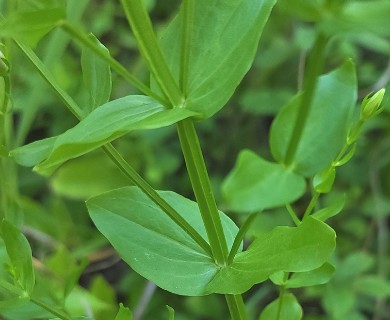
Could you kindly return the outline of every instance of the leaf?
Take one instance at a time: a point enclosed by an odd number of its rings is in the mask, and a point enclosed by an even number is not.
[[[327,167],[337,156],[345,142],[352,114],[356,99],[356,78],[354,65],[351,61],[347,61],[341,67],[330,73],[319,77],[311,107],[291,168],[297,173],[307,176],[312,176]],[[270,145],[273,156],[279,163],[284,163],[285,157],[296,120],[297,120],[301,98],[301,95],[298,95],[284,107],[275,119],[272,125],[270,135]]]
[[[328,282],[332,277],[335,271],[335,267],[329,263],[325,263],[320,267],[311,271],[305,272],[294,273],[291,277],[286,283],[286,288],[297,288],[306,287],[324,284]]]
[[[172,109],[168,110],[151,98],[144,96],[131,95],[115,100],[109,102],[96,109],[78,124],[56,138],[49,155],[47,154],[53,140],[46,141],[42,143],[35,142],[35,145],[28,145],[13,151],[12,154],[17,156],[21,162],[30,164],[46,156],[46,160],[38,164],[34,169],[41,174],[50,174],[59,166],[66,161],[75,158],[91,151],[125,134],[130,131],[140,129],[150,129],[163,127],[174,123],[185,118],[195,115],[193,112],[183,109]],[[28,151],[32,151],[35,156],[34,161],[28,161]]]
[[[324,0],[296,0],[293,2],[289,0],[279,0],[279,4],[281,8],[291,15],[295,16],[300,19],[309,22],[315,22],[320,21],[325,11],[325,7],[326,3]]]
[[[390,282],[380,276],[376,275],[368,275],[362,276],[357,278],[354,284],[355,290],[361,294],[367,295],[373,297],[377,297],[381,298],[390,297]]]
[[[131,311],[121,303],[120,302],[118,314],[116,316],[114,320],[132,320],[133,318]]]
[[[297,300],[293,294],[287,293],[282,296],[282,300],[278,298],[266,306],[259,318],[259,320],[298,320],[302,319],[303,311]]]
[[[261,158],[254,153],[248,150],[241,151],[236,164],[225,180],[222,186],[222,190],[228,206],[231,210],[242,212],[249,212],[281,206],[291,202],[297,199],[305,192],[306,184],[304,178],[295,174],[284,167],[276,163],[269,162]]]
[[[219,293],[239,294],[245,292],[255,284],[264,281],[274,273],[279,271],[290,272],[306,272],[318,268],[326,262],[335,248],[335,232],[326,224],[311,217],[307,217],[298,227],[276,227],[271,231],[258,236],[246,251],[237,254],[232,264],[221,269],[209,285],[209,290]]]
[[[346,198],[345,193],[343,196],[336,198],[336,200],[329,206],[319,210],[312,214],[313,217],[319,220],[324,221],[340,213],[344,207]]]
[[[188,43],[189,60],[186,80],[186,108],[201,113],[202,117],[206,118],[211,116],[223,107],[232,95],[253,62],[260,36],[274,4],[276,0],[230,0],[226,1],[214,0],[198,0],[193,2],[193,14],[189,28],[190,32],[187,36],[191,39]],[[181,38],[183,27],[184,11],[182,7],[178,15],[168,26],[161,38],[162,49],[169,67],[179,84],[179,70],[181,58]]]
[[[7,251],[7,252],[12,264],[14,277],[17,283],[25,292],[28,296],[31,293],[35,285],[35,276],[32,264],[32,254],[30,246],[27,240],[23,234],[15,227],[9,222],[4,220],[3,220],[0,225],[1,229],[1,235],[4,241]]]
[[[102,105],[108,102],[111,94],[112,85],[111,72],[109,64],[96,55],[92,50],[86,47],[83,47],[81,58],[81,63],[83,74],[83,79],[86,86],[87,86],[90,97],[90,103],[87,110],[91,111],[97,107]],[[98,47],[109,55],[108,49],[102,44],[99,41],[92,33],[88,37],[95,42]]]
[[[34,166],[43,161],[49,156],[53,148],[58,136],[36,141],[24,146],[15,149],[10,152],[10,156],[13,157],[16,162],[20,165],[29,167]]]
[[[35,46],[41,38],[53,28],[60,20],[65,18],[65,11],[61,8],[51,8],[49,9],[31,11],[17,11],[9,16],[0,23],[0,36],[13,38],[26,43],[32,46]]]
[[[378,0],[376,1],[357,1],[345,2],[343,6],[334,11],[332,15],[328,15],[328,19],[325,20],[319,25],[320,29],[332,35],[339,35],[345,33],[350,34],[352,33],[360,35],[374,33],[372,34],[386,36],[390,35],[389,21],[390,11],[390,2],[386,0]]]
[[[128,264],[139,274],[164,289],[176,294],[194,296],[203,295],[213,293],[205,288],[220,268],[196,242],[170,219],[164,212],[136,187],[126,187],[102,194],[87,201],[87,206],[91,217],[97,228],[110,242],[124,261]],[[207,240],[207,237],[197,203],[187,199],[173,192],[159,191],[160,196],[165,200]],[[221,218],[228,244],[230,248],[238,229],[236,225],[225,215],[221,212]]]
[[[168,320],[174,320],[174,316],[175,312],[173,308],[167,305],[166,306],[166,307],[168,311],[169,315]]]

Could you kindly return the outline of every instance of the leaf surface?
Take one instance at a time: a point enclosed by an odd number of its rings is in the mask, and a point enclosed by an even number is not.
[[[298,320],[302,319],[303,311],[297,300],[293,294],[287,293],[282,296],[282,300],[278,298],[266,306],[259,318],[259,320]]]
[[[284,205],[293,201],[300,197],[305,191],[306,184],[304,178],[294,173],[277,163],[272,163],[261,158],[254,153],[248,150],[244,150],[239,154],[237,162],[235,166],[223,183],[222,190],[228,206],[232,210],[240,212],[251,212]]]
[[[152,98],[145,96],[132,95],[111,101],[99,107],[92,112],[84,119],[74,127],[55,138],[46,139],[40,142],[35,142],[17,149],[13,150],[11,154],[17,158],[19,163],[30,165],[38,163],[35,170],[43,174],[50,174],[59,166],[66,161],[85,154],[114,140],[133,130],[142,129],[150,129],[164,127],[191,116],[195,115],[195,113],[184,109],[166,109]],[[34,156],[29,161],[30,153]]]
[[[193,15],[190,20],[189,32],[188,36],[191,40],[188,48],[189,54],[187,76],[184,80],[185,82],[186,108],[201,113],[201,117],[209,117],[221,109],[232,95],[244,76],[251,66],[256,52],[259,39],[272,8],[276,0],[230,0],[226,1],[214,0],[198,0],[193,2]],[[169,67],[179,83],[181,52],[181,36],[183,28],[184,11],[182,6],[178,16],[169,25],[162,35],[161,40],[162,49]]]
[[[164,289],[177,294],[194,296],[212,293],[206,290],[207,285],[215,275],[219,268],[201,247],[186,233],[180,228],[156,205],[136,187],[124,187],[87,200],[88,210],[93,221],[99,230],[111,243],[125,262],[131,266],[135,271]],[[158,192],[162,197],[175,209],[207,240],[207,237],[197,204],[173,192]],[[222,222],[229,247],[231,247],[238,229],[236,225],[225,215],[220,212]]]
[[[305,272],[318,268],[326,262],[335,248],[335,232],[326,224],[311,217],[307,217],[298,227],[276,227],[270,232],[265,233],[256,238],[247,250],[237,254],[232,264],[221,269],[210,284],[210,290],[219,293],[239,294],[245,292],[255,284],[265,280],[274,273],[279,271],[290,272]]]
[[[357,98],[355,69],[352,62],[348,61],[331,73],[319,77],[311,107],[291,168],[296,172],[305,176],[312,176],[325,168],[335,159],[346,140],[347,132],[349,128],[353,109]],[[301,95],[298,95],[284,107],[275,119],[272,125],[270,135],[270,145],[273,156],[279,163],[284,163],[285,158],[294,126],[298,116],[301,98]]]
[[[26,238],[17,228],[7,221],[3,220],[0,225],[1,235],[4,241],[8,255],[11,261],[14,275],[17,283],[27,294],[31,293],[35,285],[35,276],[32,264],[32,255],[31,248]]]
[[[88,89],[90,98],[90,103],[87,110],[91,111],[97,107],[102,105],[108,102],[111,94],[112,85],[111,72],[109,64],[96,55],[90,48],[83,47],[81,59],[81,63],[83,74],[83,80]],[[91,34],[88,37],[93,40],[98,48],[109,54],[108,49],[102,44],[99,41],[96,37]]]
[[[40,39],[53,28],[55,27],[56,23],[65,17],[65,10],[62,8],[50,8],[46,9],[31,11],[17,11],[10,15],[0,22],[0,36],[15,38],[20,41],[27,43],[32,46],[35,46]]]

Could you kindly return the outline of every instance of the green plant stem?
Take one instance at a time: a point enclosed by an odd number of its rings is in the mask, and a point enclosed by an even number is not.
[[[65,21],[60,21],[62,22],[58,25],[73,38],[79,41],[83,45],[87,47],[93,51],[97,55],[109,64],[111,68],[141,92],[155,99],[164,105],[168,105],[168,102],[163,98],[150,90],[150,88],[140,81],[133,75],[127,71],[125,67],[105,51],[98,47],[96,45],[89,37],[82,33],[76,28],[71,25]]]
[[[321,193],[315,192],[307,208],[304,213],[303,218],[302,220],[306,218],[306,217],[310,215],[310,214],[314,208]]]
[[[225,295],[225,297],[229,310],[232,320],[246,320],[248,319],[246,310],[245,309],[245,305],[244,303],[241,295]]]
[[[243,240],[246,233],[249,229],[257,215],[257,213],[253,213],[246,219],[244,223],[239,230],[239,231],[236,236],[231,249],[230,250],[227,260],[227,265],[229,265],[232,263],[235,256]]]
[[[183,219],[177,211],[173,208],[162,198],[158,194],[132,167],[131,165],[124,160],[120,154],[111,144],[107,144],[103,148],[106,153],[131,182],[135,184],[156,204],[180,227],[211,256],[211,251],[210,246],[194,228]],[[70,111],[78,120],[82,120],[84,118],[84,114],[74,101],[57,83],[55,79],[39,58],[35,54],[30,48],[18,42],[16,42],[20,49],[31,62],[41,75],[63,102]]]
[[[290,204],[288,204],[287,203],[286,208],[293,221],[296,226],[299,226],[301,222],[297,215]]]
[[[283,284],[280,288],[279,296],[279,300],[277,314],[276,320],[284,320],[280,318],[283,305],[283,300],[286,290],[285,284],[284,286]],[[288,280],[289,274],[290,273],[285,272],[284,275],[284,283]]]
[[[192,119],[186,119],[177,123],[177,128],[182,150],[186,164],[187,169],[195,196],[199,207],[204,225],[206,230],[213,255],[216,263],[221,266],[225,265],[228,254],[228,250],[226,240],[222,226],[220,215],[215,201],[203,156],[197,134]]]
[[[324,52],[328,39],[324,34],[319,34],[317,38],[312,51],[310,55],[304,78],[303,89],[304,92],[301,101],[299,109],[299,115],[295,123],[292,135],[290,139],[285,158],[285,164],[288,166],[292,164],[308,117],[310,110],[317,83],[317,79],[323,69],[324,61]]]
[[[184,103],[184,99],[180,90],[166,63],[163,55],[157,41],[149,15],[144,5],[142,0],[121,0],[127,18],[140,49],[141,53],[145,59],[153,76],[157,82],[162,91],[174,107],[180,107]]]
[[[71,320],[73,319],[62,311],[55,308],[39,300],[34,298],[30,298],[30,301],[36,305],[46,310],[57,317],[63,320]]]

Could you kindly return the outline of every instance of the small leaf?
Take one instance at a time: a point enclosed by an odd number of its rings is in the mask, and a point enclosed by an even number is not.
[[[244,150],[239,155],[237,162],[235,166],[223,183],[222,190],[228,206],[231,210],[242,212],[250,212],[284,205],[293,201],[300,197],[305,191],[306,184],[304,178],[295,174],[281,165],[264,160],[249,150]]]
[[[313,187],[316,192],[321,193],[329,193],[332,189],[336,174],[336,171],[334,167],[330,165],[330,167],[316,174],[313,179]]]
[[[108,63],[104,61],[99,57],[89,48],[83,47],[81,58],[81,63],[83,74],[83,80],[88,89],[90,97],[90,103],[88,107],[89,112],[98,107],[108,102],[111,94],[112,83],[110,67]],[[105,52],[109,55],[108,49],[102,44],[99,41],[92,33],[88,37],[95,42],[97,47]]]
[[[32,291],[35,285],[35,276],[32,264],[32,255],[30,246],[26,238],[19,230],[6,220],[3,220],[0,225],[1,229],[1,235],[3,239],[6,246],[7,252],[12,264],[14,277],[17,283],[25,292],[28,296]]]
[[[259,40],[265,24],[276,1],[272,0],[252,0],[242,1],[230,0],[226,1],[214,0],[198,0],[193,2],[193,15],[190,19],[188,30],[190,30],[188,48],[189,54],[187,76],[184,80],[186,88],[186,108],[200,113],[203,118],[209,117],[221,109],[232,95],[253,62]],[[180,45],[183,26],[184,12],[183,6],[178,16],[170,23],[161,38],[161,44],[166,60],[179,84],[180,57],[182,50]]]
[[[27,43],[32,46],[35,46],[40,39],[54,27],[60,20],[65,18],[65,11],[61,8],[52,8],[33,11],[16,11],[0,23],[0,36],[14,38],[20,41]]]
[[[319,220],[324,221],[336,215],[341,212],[341,211],[344,207],[345,203],[345,194],[342,196],[337,198],[333,204],[329,206],[319,210],[312,214],[312,216]]]
[[[131,311],[121,303],[120,302],[118,314],[116,316],[114,320],[132,320],[133,318]]]
[[[28,164],[40,160],[42,156],[47,156],[47,159],[36,166],[35,170],[42,174],[50,174],[62,164],[66,161],[89,152],[125,134],[130,131],[140,129],[150,129],[163,127],[192,116],[196,114],[186,109],[172,109],[168,110],[151,98],[144,96],[132,95],[111,101],[97,108],[78,124],[64,133],[60,135],[54,140],[47,140],[43,143],[35,142],[35,145],[28,145],[13,151],[13,155],[18,157],[23,163]],[[29,162],[27,152],[33,151],[34,159]],[[50,147],[52,148],[48,157],[47,154]],[[54,146],[50,145],[54,141]]]
[[[43,161],[48,157],[53,149],[56,139],[57,141],[57,136],[36,141],[21,147],[15,149],[10,152],[10,156],[14,158],[16,162],[20,165],[29,167],[34,166]]]
[[[315,91],[311,107],[291,168],[294,171],[305,176],[312,176],[324,169],[336,158],[346,140],[347,135],[347,131],[350,126],[351,117],[357,94],[356,91],[356,78],[354,66],[352,62],[348,61],[331,73],[319,77],[317,87]],[[271,127],[270,140],[271,151],[275,159],[280,163],[284,163],[287,150],[296,120],[298,116],[301,99],[302,95],[298,95],[284,107],[275,119]]]
[[[275,300],[265,307],[258,320],[298,320],[302,319],[303,311],[297,300],[293,294],[287,293],[280,297]]]
[[[137,187],[126,187],[114,190],[92,198],[87,201],[87,206],[91,217],[97,228],[110,242],[125,262],[131,266],[137,273],[164,289],[176,294],[193,296],[204,295],[213,292],[206,289],[208,284],[220,269],[203,249],[185,232],[179,227]],[[189,200],[173,192],[159,191],[160,196],[165,200],[207,240],[207,237],[197,203]],[[227,216],[220,212],[221,218],[228,244],[230,248],[238,231],[237,227]]]
[[[236,255],[232,264],[225,267],[221,268],[210,284],[210,290],[216,293],[220,293],[239,294],[245,292],[255,284],[264,281],[273,274],[278,271],[291,272],[307,272],[318,268],[324,264],[329,258],[335,247],[335,232],[326,224],[311,217],[307,217],[298,227],[276,227],[270,232],[264,233],[257,237],[247,250]]]
[[[168,320],[174,320],[174,313],[175,313],[173,308],[167,305],[168,306],[166,306],[168,310],[169,316]]]
[[[327,283],[332,277],[335,271],[335,267],[329,263],[325,263],[320,267],[311,271],[294,273],[286,282],[286,288],[298,288],[318,285]]]

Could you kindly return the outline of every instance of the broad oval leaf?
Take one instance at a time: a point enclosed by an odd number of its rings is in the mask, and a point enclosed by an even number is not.
[[[197,114],[185,109],[167,109],[150,97],[138,95],[132,95],[111,101],[99,107],[92,112],[78,124],[64,133],[54,138],[47,139],[41,142],[36,142],[11,151],[18,158],[20,163],[29,164],[40,162],[34,169],[42,174],[50,174],[59,166],[66,161],[87,153],[133,130],[142,129],[150,129],[163,127]],[[30,153],[34,155],[33,159],[29,160]]]
[[[278,298],[266,306],[260,315],[259,320],[298,320],[302,319],[303,311],[300,305],[295,296],[291,293],[287,293],[282,296],[282,301]]]
[[[305,176],[312,176],[325,168],[335,159],[346,140],[347,131],[350,125],[351,117],[357,96],[356,87],[356,78],[354,65],[351,61],[347,61],[341,67],[330,73],[319,77],[309,114],[291,166],[294,171]],[[299,113],[299,108],[301,100],[301,95],[300,94],[284,107],[275,119],[272,125],[270,135],[270,145],[273,156],[278,162],[283,163],[286,155],[293,129]]]
[[[261,158],[254,153],[248,150],[244,150],[239,154],[237,162],[235,166],[223,183],[222,190],[228,207],[232,210],[240,212],[250,212],[280,206],[284,205],[293,201],[300,197],[305,191],[306,184],[304,178],[294,173],[277,163],[272,163]]]
[[[322,265],[328,260],[335,247],[335,232],[327,224],[308,216],[298,227],[277,227],[270,232],[265,233],[256,238],[247,250],[237,254],[232,264],[221,269],[209,285],[210,290],[217,293],[241,294],[249,289],[255,284],[264,281],[273,274],[280,271],[289,272],[305,272],[319,268]]]
[[[197,0],[193,2],[192,18],[185,20],[190,22],[187,36],[191,39],[188,43],[188,68],[184,82],[186,101],[186,108],[200,113],[203,118],[209,117],[221,109],[232,95],[244,76],[252,65],[262,31],[276,0]],[[161,37],[161,43],[164,55],[169,67],[179,83],[179,71],[182,49],[180,45],[183,26],[184,12],[183,7],[177,16],[169,25]]]
[[[203,249],[185,232],[179,227],[137,187],[127,187],[115,190],[87,200],[87,205],[90,215],[97,228],[110,242],[125,262],[131,266],[136,272],[153,282],[160,287],[176,294],[194,296],[205,295],[213,292],[207,289],[208,284],[218,272],[219,268]],[[160,196],[165,200],[207,240],[207,237],[197,203],[187,199],[173,192],[159,191]],[[222,222],[229,247],[233,245],[234,238],[238,231],[237,227],[227,216],[220,212]]]

